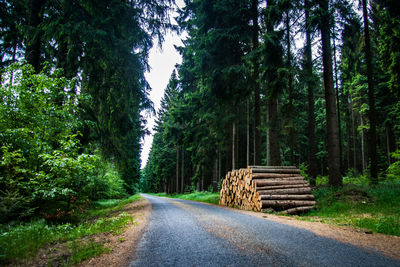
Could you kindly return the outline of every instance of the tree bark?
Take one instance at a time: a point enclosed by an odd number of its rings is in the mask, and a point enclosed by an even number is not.
[[[247,121],[246,144],[246,165],[249,166],[250,164],[250,102],[248,98],[247,100]]]
[[[178,146],[176,146],[176,185],[175,183],[176,189],[176,193],[180,192],[179,191],[179,172],[180,170],[179,165],[179,161],[180,147]]]
[[[41,69],[41,45],[42,33],[38,26],[43,22],[42,10],[45,4],[45,0],[29,0],[29,16],[28,20],[29,32],[26,42],[25,58],[28,63],[32,65],[36,72],[39,73]]]
[[[184,182],[185,178],[184,173],[185,163],[184,165],[185,161],[185,150],[183,146],[182,145],[181,152],[181,189],[180,191],[183,195],[184,191],[185,181]]]
[[[355,119],[353,103],[353,101],[351,98],[351,105],[352,123],[352,136],[353,144],[352,142],[353,148],[353,166],[354,170],[357,170],[357,165],[356,148],[356,134]]]
[[[335,29],[335,25],[333,25],[333,43],[334,61],[335,81],[335,90],[336,96],[337,116],[339,141],[339,146],[340,166],[340,170],[342,171],[343,164],[342,160],[343,154],[343,149],[341,128],[341,113],[340,108],[339,91],[338,80],[337,67],[336,52]]]
[[[369,146],[370,170],[371,177],[373,185],[378,183],[377,155],[376,142],[377,142],[376,131],[376,122],[375,99],[374,86],[373,82],[372,65],[372,59],[370,39],[369,24],[367,6],[367,0],[362,0],[363,12],[364,25],[365,41],[365,49],[367,70],[368,88],[368,92],[369,112],[368,112],[370,124],[369,135]]]
[[[365,146],[364,129],[364,124],[363,115],[360,115],[361,119],[361,148],[362,164],[362,173],[363,175],[366,168],[365,155]]]
[[[260,101],[260,86],[258,81],[259,77],[258,59],[254,55],[253,66],[253,74],[254,96],[254,132],[253,130],[254,136],[254,145],[253,149],[254,153],[254,157],[253,161],[255,165],[261,165],[261,133],[260,126],[261,122]],[[258,0],[252,0],[251,8],[253,25],[253,39],[252,37],[253,51],[258,50],[259,42],[259,36],[258,13]]]
[[[276,99],[269,99],[268,102],[268,117],[269,127],[268,132],[269,142],[268,161],[269,165],[274,165],[278,166],[281,165],[280,146],[279,128],[278,117],[278,100]]]
[[[232,142],[232,169],[235,170],[237,168],[236,163],[236,159],[237,155],[236,154],[236,137],[237,139],[236,130],[236,124],[235,119],[232,123],[232,137],[233,135]]]
[[[295,161],[294,157],[295,137],[293,121],[294,110],[293,103],[293,81],[291,61],[291,51],[290,30],[290,22],[289,11],[287,11],[286,14],[286,27],[287,35],[286,33],[287,51],[287,67],[289,71],[288,85],[289,101],[289,110],[290,108],[289,114],[290,118],[289,120],[291,125],[289,125],[289,138],[290,158],[290,165],[294,165],[294,161]]]
[[[332,186],[342,186],[342,179],[340,171],[340,163],[339,140],[337,124],[337,119],[335,97],[333,82],[332,57],[330,39],[329,6],[329,0],[319,0],[319,5],[323,12],[320,26],[322,45],[322,55],[324,74],[323,72],[324,80],[326,107],[327,138],[328,163],[329,171],[329,184]]]
[[[311,32],[311,28],[309,14],[310,3],[309,0],[305,0],[305,8],[306,30],[306,36],[305,59],[305,70],[307,74],[307,85],[308,111],[308,149],[309,155],[308,159],[309,163],[309,167],[310,185],[315,186],[316,182],[316,178],[318,171],[318,166],[316,156],[317,150],[315,132],[314,93],[313,89],[314,85],[312,81],[313,73],[312,53]]]

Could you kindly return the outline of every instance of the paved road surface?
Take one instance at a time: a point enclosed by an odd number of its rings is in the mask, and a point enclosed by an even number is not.
[[[366,250],[330,239],[317,236],[309,231],[273,222],[266,219],[258,218],[218,207],[190,201],[166,199],[147,195],[143,195],[152,203],[153,207],[148,229],[144,234],[137,248],[137,258],[130,266],[263,266],[400,266],[400,262],[387,258],[372,250]]]

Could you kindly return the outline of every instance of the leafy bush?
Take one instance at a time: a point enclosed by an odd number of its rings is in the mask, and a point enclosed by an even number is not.
[[[3,220],[17,219],[31,214],[33,206],[38,205],[40,213],[46,206],[46,214],[50,216],[48,207],[53,205],[57,214],[69,214],[73,207],[73,203],[82,203],[88,199],[95,199],[111,197],[121,197],[125,195],[124,184],[118,173],[114,164],[105,162],[97,151],[87,147],[83,148],[79,140],[82,136],[79,131],[83,122],[76,117],[79,111],[78,103],[86,99],[83,94],[76,94],[75,82],[60,76],[60,71],[52,69],[49,65],[41,74],[35,74],[33,69],[30,65],[14,64],[2,72],[0,95],[2,102],[0,109],[0,187],[5,191],[0,193],[2,217]],[[15,203],[7,208],[5,203],[15,199]]]
[[[400,183],[400,150],[397,150],[391,154],[392,157],[397,160],[396,162],[392,163],[389,167],[387,171],[387,181],[392,182]]]

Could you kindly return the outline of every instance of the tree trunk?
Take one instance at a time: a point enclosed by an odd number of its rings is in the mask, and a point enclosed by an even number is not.
[[[338,136],[337,119],[335,97],[333,82],[332,57],[330,40],[329,7],[329,1],[320,0],[319,5],[323,12],[320,26],[322,45],[322,54],[324,74],[324,85],[325,89],[326,111],[327,135],[328,166],[329,168],[329,184],[332,186],[342,186],[342,179],[340,171],[339,134]]]
[[[250,164],[250,102],[248,98],[247,100],[247,121],[246,144],[246,165],[249,166]]]
[[[237,168],[236,163],[236,159],[237,155],[236,154],[236,137],[237,139],[236,130],[236,124],[235,119],[232,123],[232,137],[233,135],[232,142],[232,169],[235,170]]]
[[[277,166],[281,165],[280,148],[280,139],[279,135],[280,133],[279,129],[278,116],[278,100],[276,99],[269,99],[268,102],[268,114],[269,130],[268,128],[269,135],[268,133],[269,139],[269,155],[268,159],[269,165],[273,165]]]
[[[287,11],[286,14],[286,27],[287,35],[286,33],[287,51],[287,67],[289,71],[288,83],[289,103],[289,116],[290,116],[289,120],[290,124],[289,127],[289,138],[290,158],[290,165],[294,165],[294,161],[295,161],[294,157],[295,135],[294,131],[293,118],[294,113],[293,100],[293,81],[291,61],[291,51],[290,30],[290,22],[289,11]]]
[[[365,146],[364,129],[364,124],[363,115],[360,115],[361,119],[361,148],[362,164],[362,173],[363,175],[366,168],[365,157]]]
[[[353,144],[353,162],[354,170],[357,170],[357,165],[356,148],[356,134],[355,119],[353,103],[353,101],[351,98],[351,103],[352,121],[352,128]]]
[[[254,159],[253,161],[255,165],[261,165],[261,133],[260,126],[261,122],[260,101],[260,86],[258,81],[259,75],[258,60],[256,56],[254,56],[253,66],[254,68],[253,73],[254,95],[254,145],[253,149],[254,153]],[[252,41],[253,45],[253,51],[257,50],[259,45],[259,36],[258,13],[258,0],[252,0],[251,10],[252,14],[253,28],[253,37]]]
[[[41,13],[45,3],[45,0],[29,0],[29,16],[28,21],[29,33],[26,39],[26,43],[25,58],[28,63],[31,64],[37,73],[41,71],[41,45],[42,33],[38,26],[43,22],[43,17]]]
[[[333,25],[333,43],[334,61],[335,81],[335,89],[336,97],[337,115],[338,125],[339,145],[340,166],[340,168],[341,172],[343,165],[342,167],[343,162],[342,161],[343,153],[343,149],[341,127],[341,114],[340,109],[339,90],[338,82],[337,65],[336,54],[335,25]]]
[[[309,20],[309,10],[310,4],[308,0],[305,0],[305,8],[306,30],[306,36],[305,59],[306,63],[305,68],[307,75],[307,87],[308,109],[308,146],[309,158],[308,156],[309,163],[309,167],[310,185],[315,186],[316,182],[316,178],[318,171],[318,166],[316,156],[317,150],[315,132],[314,93],[313,90],[314,85],[312,81],[313,73],[312,53],[311,32],[311,26]]]
[[[222,173],[221,170],[222,172],[221,159],[221,152],[218,148],[218,170],[217,183],[219,183],[219,181],[221,178]]]
[[[179,170],[180,172],[179,164],[180,148],[178,145],[176,148],[176,185],[175,183],[176,189],[176,193],[180,192],[179,191]]]
[[[184,193],[185,181],[184,182],[185,178],[184,173],[185,163],[184,165],[185,161],[184,162],[185,158],[185,150],[183,146],[182,145],[181,152],[181,188],[180,192],[183,194]]]
[[[370,170],[373,185],[378,183],[377,155],[376,144],[377,140],[376,133],[376,120],[375,101],[375,97],[372,72],[372,60],[370,39],[369,26],[367,6],[367,0],[362,0],[363,12],[364,23],[365,43],[365,49],[367,70],[368,86],[368,92],[369,112],[368,112],[370,124],[369,135],[369,146]]]

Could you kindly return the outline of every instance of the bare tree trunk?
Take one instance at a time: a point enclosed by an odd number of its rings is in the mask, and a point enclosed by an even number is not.
[[[364,129],[364,122],[362,114],[361,117],[361,146],[362,162],[362,173],[363,175],[366,168],[365,157],[365,146]]]
[[[391,163],[390,142],[389,136],[389,132],[388,125],[386,125],[386,142],[387,158],[387,162],[389,166]]]
[[[370,39],[369,26],[367,6],[366,0],[362,0],[364,22],[365,42],[366,63],[367,67],[368,89],[369,110],[368,114],[370,123],[369,136],[369,150],[370,166],[371,164],[370,171],[373,185],[378,183],[377,155],[377,151],[376,147],[377,143],[376,128],[376,122],[375,99],[374,86],[373,82],[372,63],[372,59]]]
[[[257,57],[254,57],[254,63],[253,61],[254,69],[253,73],[254,95],[254,145],[253,149],[254,153],[254,159],[253,161],[255,165],[261,165],[261,133],[260,126],[261,122],[260,101],[260,88],[258,80],[259,76],[258,60]],[[258,0],[252,0],[251,10],[252,14],[253,28],[253,37],[252,41],[253,45],[253,51],[258,49],[259,43],[259,36],[258,13]]]
[[[336,96],[337,115],[338,125],[339,145],[340,164],[340,168],[342,172],[342,165],[343,149],[341,127],[341,115],[340,108],[339,91],[338,80],[337,67],[336,52],[335,29],[335,25],[333,25],[333,42],[334,62],[335,80],[335,84],[336,90],[335,88]]]
[[[329,184],[332,186],[342,186],[342,179],[340,171],[340,163],[339,140],[335,99],[335,95],[333,83],[332,57],[330,39],[329,7],[329,1],[324,0],[320,0],[319,3],[321,9],[324,13],[322,14],[320,27],[322,44],[322,54],[324,73],[324,85],[325,89],[326,111],[327,133],[328,168],[329,166]]]
[[[232,142],[232,169],[235,170],[237,168],[236,161],[237,156],[236,151],[236,146],[237,140],[236,142],[237,136],[236,126],[236,122],[235,119],[232,123],[232,137],[233,135]]]
[[[184,165],[185,161],[185,150],[183,146],[182,145],[181,152],[181,189],[180,191],[183,195],[184,191],[185,181],[184,182],[185,178],[184,173],[185,163]]]
[[[287,66],[289,70],[288,86],[289,96],[289,107],[290,109],[289,114],[290,118],[289,120],[291,125],[289,125],[289,137],[290,159],[290,165],[293,166],[295,161],[294,158],[294,152],[295,140],[294,142],[295,137],[293,121],[294,110],[293,103],[293,80],[291,63],[291,56],[292,58],[291,51],[290,30],[290,22],[289,11],[287,11],[286,14],[286,28],[287,34],[286,32],[287,54]]]
[[[247,100],[247,131],[246,148],[246,165],[249,166],[250,164],[250,102],[248,98]]]
[[[353,164],[354,170],[357,170],[357,165],[356,148],[356,135],[355,118],[353,104],[353,102],[351,98],[351,102],[352,120],[352,127],[353,145]]]
[[[268,128],[269,136],[269,158],[268,156],[269,165],[278,166],[282,165],[281,164],[280,147],[279,127],[278,118],[278,100],[276,99],[270,99],[268,102],[268,114],[269,130]]]
[[[43,17],[41,13],[46,0],[29,0],[29,16],[28,20],[29,32],[26,42],[25,58],[29,64],[31,64],[37,73],[40,72],[41,66],[41,43],[42,33],[40,32],[39,25],[43,22]]]
[[[222,169],[221,162],[221,152],[219,148],[218,151],[218,172],[217,183],[219,183],[220,178],[221,180],[221,176],[222,172],[221,174]]]
[[[310,184],[315,187],[316,179],[315,181],[318,171],[318,166],[316,156],[317,150],[315,132],[315,122],[314,99],[314,91],[313,87],[314,85],[311,79],[313,76],[312,50],[311,33],[311,26],[309,20],[309,8],[310,4],[309,0],[305,0],[305,6],[306,28],[306,45],[305,50],[306,66],[305,64],[306,72],[308,77],[307,82],[308,111],[308,138],[309,166]]]
[[[179,167],[179,161],[180,147],[178,146],[176,146],[176,185],[175,183],[176,189],[176,193],[180,192],[179,191],[179,172],[180,168]]]

